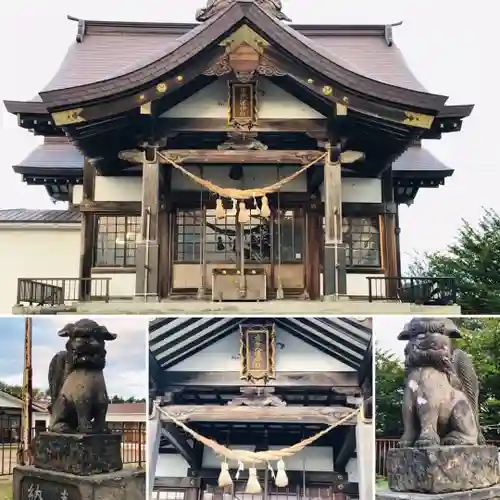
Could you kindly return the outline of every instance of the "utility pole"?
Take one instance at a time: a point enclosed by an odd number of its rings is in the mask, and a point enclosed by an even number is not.
[[[33,397],[32,376],[32,318],[28,317],[25,320],[24,364],[23,381],[23,391],[22,398],[23,402],[22,415],[22,440],[19,459],[19,463],[23,465],[31,465],[31,459],[32,425],[32,401]]]

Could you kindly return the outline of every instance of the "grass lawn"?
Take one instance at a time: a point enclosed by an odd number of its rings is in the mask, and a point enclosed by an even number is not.
[[[377,478],[376,483],[376,488],[379,489],[386,489],[388,488],[388,484],[386,479],[384,478]]]
[[[11,477],[8,477],[4,478],[0,478],[0,500],[12,500],[12,479]]]

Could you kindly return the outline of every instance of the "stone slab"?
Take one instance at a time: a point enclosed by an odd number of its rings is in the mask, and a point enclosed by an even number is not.
[[[388,485],[390,490],[398,492],[440,493],[464,491],[480,488],[486,488],[499,484],[499,470],[498,449],[493,446],[437,446],[426,448],[402,448],[390,450],[387,454],[386,463],[388,474]]]
[[[121,435],[112,433],[102,434],[66,434],[43,432],[33,440],[33,465],[41,469],[68,473],[83,476],[119,471],[123,467],[121,455]]]
[[[33,466],[15,466],[13,473],[13,500],[145,500],[145,471],[137,469],[125,469],[105,474],[98,474],[91,476],[78,476],[61,472],[43,470]]]
[[[378,490],[375,495],[375,500],[500,500],[500,485],[496,485],[496,486],[460,492],[430,494],[406,492],[395,492],[388,490]]]

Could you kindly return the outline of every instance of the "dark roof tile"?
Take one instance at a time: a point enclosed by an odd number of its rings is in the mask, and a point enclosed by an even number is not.
[[[4,210],[0,210],[0,224],[9,223],[80,223],[80,212],[64,210],[47,210],[25,209],[8,209]]]
[[[420,146],[412,146],[393,163],[393,170],[397,175],[397,172],[423,172],[438,171],[447,172],[447,175],[451,175],[454,170],[447,166],[436,157],[428,150]]]

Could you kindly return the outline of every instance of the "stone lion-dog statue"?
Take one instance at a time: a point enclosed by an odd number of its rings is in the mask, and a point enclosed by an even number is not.
[[[58,333],[60,337],[67,338],[66,350],[58,353],[51,360],[48,376],[51,402],[49,406],[50,419],[49,432],[70,434],[79,433],[107,433],[106,416],[109,403],[103,372],[106,362],[105,342],[117,339],[115,334],[111,333],[103,326],[89,319],[81,319],[74,323],[68,324]]]
[[[444,318],[413,318],[398,336],[398,340],[408,340],[405,350],[405,383],[402,413],[404,428],[404,433],[399,442],[399,447],[427,447],[443,445],[470,445],[485,444],[479,427],[478,408],[479,383],[470,356],[463,351],[453,346],[452,339],[461,337],[459,330],[451,320]]]

